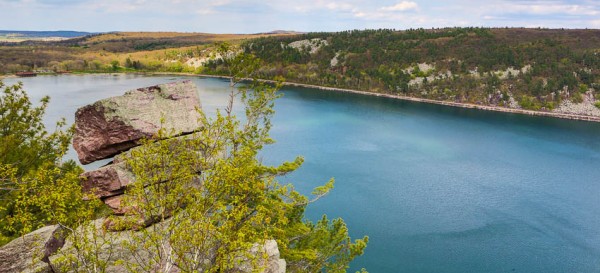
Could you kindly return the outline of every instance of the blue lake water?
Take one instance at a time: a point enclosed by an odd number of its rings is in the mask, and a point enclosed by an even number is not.
[[[352,237],[370,236],[370,241],[365,254],[352,264],[352,271],[366,267],[371,273],[414,272],[600,272],[600,124],[430,105],[389,99],[300,88],[283,88],[284,97],[277,101],[272,135],[278,142],[266,148],[261,155],[265,163],[276,164],[302,154],[307,161],[298,171],[280,180],[294,184],[301,192],[309,193],[312,188],[335,176],[337,186],[328,196],[311,205],[307,211],[307,217],[314,220],[326,213],[330,218],[341,217],[348,223]],[[199,86],[203,108],[212,113],[227,102],[227,82],[217,79],[159,76],[148,77],[131,75],[70,75],[20,79],[34,100],[49,94],[52,99],[46,120],[50,124],[62,116],[71,122],[76,108],[106,97],[122,94],[125,90],[182,79],[192,79]],[[15,83],[17,79],[4,79],[5,83]],[[86,168],[95,168],[102,163],[97,163]]]

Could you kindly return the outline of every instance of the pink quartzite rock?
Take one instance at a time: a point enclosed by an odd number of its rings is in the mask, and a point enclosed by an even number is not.
[[[117,215],[122,215],[127,212],[127,209],[120,205],[123,197],[123,195],[118,195],[116,196],[112,196],[105,199],[103,201],[108,207],[112,209],[114,214]]]
[[[81,175],[81,184],[84,192],[93,194],[99,198],[112,209],[114,213],[120,215],[127,211],[127,208],[121,206],[121,198],[128,186],[136,182],[136,178],[131,168],[127,165],[127,161],[131,156],[132,153],[138,153],[152,147],[152,145],[168,145],[171,151],[176,152],[195,153],[194,143],[192,140],[198,135],[194,134],[185,135],[157,141],[150,144],[135,147],[114,157],[112,163],[91,171],[86,172]],[[200,172],[200,166],[197,166],[195,171]]]
[[[197,130],[200,125],[198,121],[200,114],[195,110],[201,108],[196,86],[190,80],[164,84],[127,91],[124,95],[101,100],[78,109],[75,115],[75,134],[73,140],[73,145],[78,154],[79,159],[82,164],[86,164],[115,155],[138,145],[140,139],[154,136],[161,127],[161,120],[165,120],[162,127],[174,134],[188,133]]]
[[[122,194],[126,186],[135,180],[130,170],[126,166],[125,161],[104,166],[96,170],[85,172],[82,176],[82,185],[84,192],[92,193],[101,198],[113,196]]]

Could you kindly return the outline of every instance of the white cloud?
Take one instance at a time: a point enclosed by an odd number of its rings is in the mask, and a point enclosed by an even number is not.
[[[98,1],[100,2],[86,3],[84,6],[82,3],[83,8],[95,10],[103,12],[114,13],[126,13],[138,10],[141,6],[134,2],[116,1]]]
[[[369,21],[388,22],[404,22],[409,20],[409,16],[402,12],[418,9],[418,5],[416,2],[408,1],[403,1],[395,4],[391,6],[387,6],[379,8],[370,8],[356,9],[352,10],[352,15],[356,18]],[[413,22],[421,22],[415,17],[411,15],[410,20]]]
[[[355,12],[353,15],[358,18],[363,18],[367,16],[368,15],[364,12]]]
[[[217,7],[224,6],[230,4],[231,0],[214,0],[216,1],[211,1],[211,3],[204,5],[200,8],[196,10],[196,14],[203,15],[207,15],[217,13],[215,9]],[[176,1],[183,1],[181,0],[173,0]]]
[[[517,11],[521,11],[527,13],[538,14],[542,15],[557,14],[582,15],[597,15],[599,12],[593,9],[578,5],[520,5],[515,7]]]
[[[599,7],[594,5],[589,5],[569,4],[558,1],[531,1],[529,2],[516,3],[510,2],[505,2],[498,5],[492,5],[490,11],[502,13],[522,13],[536,15],[569,15],[590,16],[599,15],[600,13]]]
[[[326,7],[327,8],[331,10],[338,10],[343,11],[354,10],[355,8],[354,6],[348,3],[340,2],[331,2],[325,5]]]
[[[254,0],[101,0],[0,0],[0,14],[3,28],[30,29],[72,29],[93,31],[116,30],[167,30],[238,33],[243,32],[260,32],[275,29],[291,29],[305,31],[333,31],[349,29],[376,28],[395,28],[436,27],[470,25],[477,26],[540,26],[547,27],[600,28],[600,0],[483,0],[455,0],[451,1],[409,0],[265,0],[258,2]],[[65,20],[54,20],[61,17]]]
[[[202,15],[206,15],[215,13],[215,11],[213,9],[209,8],[202,8],[197,10],[196,9],[196,14]]]
[[[293,10],[297,12],[306,13],[315,11],[319,11],[346,12],[355,12],[359,10],[359,8],[366,8],[360,2],[354,1],[348,1],[344,0],[340,1],[316,0],[311,0],[299,1],[292,3],[285,1],[270,1],[266,0],[269,6],[275,7],[278,10]]]
[[[395,11],[404,11],[415,10],[418,8],[418,4],[416,2],[408,1],[403,1],[394,5],[381,8],[381,10],[386,11],[394,12]]]

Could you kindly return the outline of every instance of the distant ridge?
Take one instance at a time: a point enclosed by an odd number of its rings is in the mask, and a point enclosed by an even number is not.
[[[16,36],[20,38],[47,38],[51,37],[68,38],[73,38],[80,37],[92,34],[96,34],[91,32],[69,31],[60,30],[56,31],[30,31],[8,30],[0,30],[0,36],[6,36],[11,35]]]
[[[275,31],[266,32],[256,33],[257,35],[268,34],[305,34],[306,32],[291,31],[285,30],[273,30]]]

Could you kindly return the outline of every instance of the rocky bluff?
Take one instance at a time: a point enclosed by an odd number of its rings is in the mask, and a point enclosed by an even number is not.
[[[113,157],[113,161],[107,165],[81,175],[83,190],[94,194],[110,207],[115,215],[123,214],[123,209],[119,203],[128,185],[135,182],[135,177],[126,165],[124,160],[129,150],[136,149],[142,139],[154,137],[162,127],[168,132],[177,132],[178,135],[168,135],[164,136],[172,140],[193,132],[202,126],[199,121],[201,105],[196,86],[190,81],[181,81],[131,90],[120,96],[104,99],[78,109],[75,115],[75,134],[73,140],[73,145],[82,164],[88,164],[99,160]],[[0,273],[9,272],[52,272],[51,265],[57,250],[70,243],[70,237],[61,236],[63,230],[57,226],[47,226],[14,240],[0,249]],[[268,240],[260,247],[267,255],[267,268],[262,272],[269,273],[285,273],[285,260],[280,259],[277,243],[273,240]],[[124,232],[113,232],[114,241],[120,241],[126,236]],[[111,272],[125,272],[125,268],[118,266],[111,268]],[[250,272],[248,265],[241,265],[238,272]],[[94,224],[99,227],[102,225],[103,219],[97,219]],[[250,252],[259,255],[254,248]],[[107,254],[99,253],[100,257]],[[129,258],[123,257],[125,261]]]
[[[85,191],[93,193],[102,200],[117,214],[121,214],[120,202],[126,186],[134,181],[133,174],[125,166],[124,158],[128,150],[139,145],[141,139],[155,136],[162,127],[167,132],[177,132],[177,134],[188,134],[202,126],[198,122],[200,115],[197,110],[202,109],[196,86],[190,81],[181,81],[127,91],[124,95],[101,100],[78,109],[75,114],[75,134],[73,140],[73,145],[82,164],[87,164],[106,158],[114,157],[111,163],[96,170],[87,172],[82,175],[82,185]],[[165,137],[177,137],[172,134]]]

